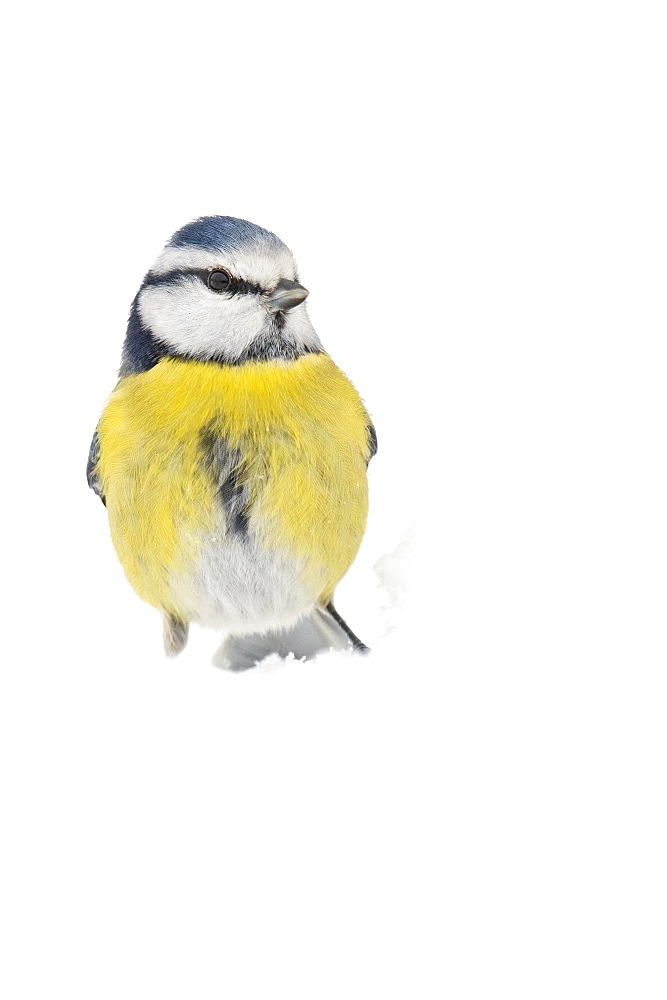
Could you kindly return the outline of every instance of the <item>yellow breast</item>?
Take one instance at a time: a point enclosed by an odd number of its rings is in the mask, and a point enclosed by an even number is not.
[[[248,493],[249,527],[260,546],[297,557],[318,590],[314,597],[327,601],[356,554],[365,526],[367,507],[368,416],[354,387],[326,354],[311,354],[291,362],[276,360],[232,366],[165,358],[147,372],[123,378],[111,397],[99,424],[100,474],[106,498],[113,541],[128,578],[140,596],[155,606],[179,614],[178,599],[172,583],[176,575],[189,572],[198,559],[202,535],[214,535],[223,545],[225,528],[215,483],[202,455],[202,435],[218,435],[242,456],[238,479]]]

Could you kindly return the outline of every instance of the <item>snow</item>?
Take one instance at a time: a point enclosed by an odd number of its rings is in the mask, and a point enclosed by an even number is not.
[[[268,998],[663,999],[665,991],[665,522],[664,176],[662,33],[654,5],[415,5],[399,11],[370,4],[244,8],[204,5],[175,13],[149,2],[104,13],[78,5],[9,14],[9,87],[4,319],[5,594],[0,704],[0,935],[0,991],[12,1000],[59,997],[264,1000]],[[189,219],[212,211],[245,217],[275,231],[295,252],[317,333],[365,398],[378,432],[379,450],[370,467],[371,514],[360,554],[336,595],[338,610],[374,652],[366,658],[334,653],[309,663],[272,661],[238,677],[210,666],[219,636],[197,629],[181,658],[164,660],[159,616],[133,595],[113,554],[103,508],[82,478],[90,437],[115,376],[128,308],[141,278],[169,234]]]

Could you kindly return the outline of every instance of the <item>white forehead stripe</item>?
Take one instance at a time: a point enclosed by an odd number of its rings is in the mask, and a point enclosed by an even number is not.
[[[230,271],[233,275],[267,289],[272,289],[282,277],[294,280],[296,276],[296,264],[290,251],[284,246],[258,242],[243,249],[211,250],[195,246],[175,247],[166,247],[152,266],[151,273],[158,275],[181,269],[221,267]]]

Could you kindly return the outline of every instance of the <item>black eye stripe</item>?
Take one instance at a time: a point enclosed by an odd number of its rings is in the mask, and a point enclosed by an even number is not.
[[[176,269],[160,274],[154,274],[150,273],[145,276],[142,287],[154,287],[174,285],[178,285],[183,277],[195,277],[200,279],[208,288],[210,275],[214,272],[224,270],[220,268],[195,269]],[[239,294],[268,294],[268,292],[259,285],[247,281],[230,274],[230,283],[224,291],[228,295]],[[219,291],[214,294],[221,294]]]

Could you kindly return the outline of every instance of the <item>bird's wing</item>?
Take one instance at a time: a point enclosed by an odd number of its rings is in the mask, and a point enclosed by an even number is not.
[[[375,428],[373,424],[370,421],[367,426],[369,453],[367,465],[377,452],[378,445],[377,442],[377,436]]]
[[[87,479],[88,485],[100,498],[106,507],[106,502],[102,487],[102,483],[99,474],[99,468],[100,445],[97,429],[93,436],[89,450],[87,466]]]

